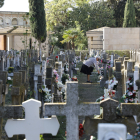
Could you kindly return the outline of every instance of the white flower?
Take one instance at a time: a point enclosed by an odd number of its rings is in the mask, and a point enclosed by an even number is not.
[[[127,100],[126,98],[125,103],[128,103],[128,99]]]
[[[129,84],[130,82],[131,81],[127,81],[126,84]]]
[[[129,83],[129,85],[132,85],[134,83]]]
[[[11,77],[6,78],[9,80],[12,80]]]
[[[133,102],[133,98],[128,100],[131,102]]]
[[[134,94],[131,92],[126,93],[130,96],[132,96]]]
[[[101,100],[105,98],[103,97],[102,95],[99,99]]]

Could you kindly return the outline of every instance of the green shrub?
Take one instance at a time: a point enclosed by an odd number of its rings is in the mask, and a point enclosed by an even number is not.
[[[129,51],[124,51],[118,50],[108,51],[110,50],[106,51],[110,56],[111,54],[112,53],[117,54],[121,57],[126,56],[126,57],[130,57],[130,55]]]

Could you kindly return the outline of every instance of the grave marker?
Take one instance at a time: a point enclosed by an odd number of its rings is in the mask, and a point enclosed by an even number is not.
[[[41,107],[41,102],[33,99],[30,99],[30,100],[23,102],[22,105],[25,109],[25,119],[19,119],[15,120],[11,119],[8,120],[5,126],[5,130],[8,136],[8,137],[12,137],[14,135],[25,134],[26,138],[26,140],[39,140],[40,138],[40,134],[49,133],[53,135],[54,136],[56,135],[58,131],[60,126],[58,121],[56,117],[54,116],[51,118],[46,118],[41,119],[39,116],[39,107]]]
[[[98,103],[88,103],[78,104],[78,82],[67,82],[67,103],[57,103],[51,104],[53,103],[46,103],[45,106],[45,116],[49,116],[54,115],[62,116],[65,115],[67,119],[66,120],[66,126],[67,136],[67,140],[78,140],[79,138],[79,127],[78,116],[89,116],[97,114],[100,114],[100,104]]]

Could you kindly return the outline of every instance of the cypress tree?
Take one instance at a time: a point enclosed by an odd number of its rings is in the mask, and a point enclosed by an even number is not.
[[[135,10],[133,0],[127,0],[125,7],[124,16],[123,27],[136,27],[136,22],[135,15],[136,17],[135,13]]]
[[[4,0],[0,0],[0,9],[4,4]]]
[[[38,40],[39,44],[39,48],[40,60],[41,62],[41,55],[42,57],[41,48],[41,43],[45,42],[47,34],[46,33],[46,22],[45,15],[44,0],[29,0],[29,7],[30,13],[29,11],[30,17],[30,25],[33,38],[34,37]]]

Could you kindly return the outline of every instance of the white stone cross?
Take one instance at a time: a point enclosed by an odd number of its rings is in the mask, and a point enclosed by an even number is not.
[[[78,82],[74,81],[74,82],[69,81],[68,83],[67,81],[67,103],[46,103],[45,106],[45,114],[46,116],[55,115],[62,116],[66,116],[66,126],[67,136],[67,140],[78,140],[79,138],[79,125],[78,116],[87,116],[96,115],[100,115],[100,103],[95,103],[91,102],[87,103],[78,104]]]
[[[39,107],[41,107],[41,102],[33,99],[31,99],[29,100],[22,103],[22,104],[25,109],[25,119],[9,119],[6,124],[5,126],[5,130],[8,136],[8,137],[12,137],[14,135],[25,134],[26,140],[39,140],[40,138],[40,134],[44,134],[44,133],[48,134],[48,133],[53,135],[54,136],[56,135],[59,129],[60,125],[56,117],[54,116],[51,117],[53,118],[40,118],[39,115]]]

